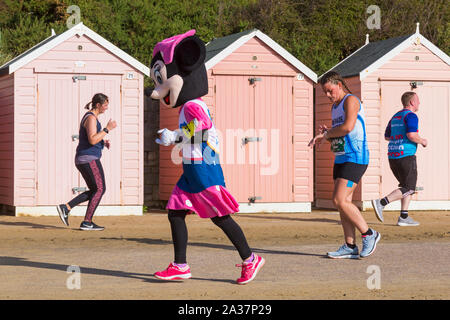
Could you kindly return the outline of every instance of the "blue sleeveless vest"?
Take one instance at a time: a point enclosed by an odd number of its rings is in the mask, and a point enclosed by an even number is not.
[[[335,163],[340,164],[340,163],[351,162],[366,165],[369,163],[369,152],[365,124],[364,109],[360,100],[355,96],[358,100],[360,104],[360,108],[358,112],[356,123],[352,131],[343,137],[331,138],[331,148],[335,155]],[[347,94],[337,106],[333,104],[332,111],[332,128],[341,125],[345,122],[345,117],[344,102],[351,94]]]
[[[417,144],[408,139],[406,129],[405,116],[411,112],[413,112],[409,110],[401,110],[394,115],[391,120],[391,134],[390,141],[388,145],[388,159],[397,159],[409,156],[415,155],[417,148]]]

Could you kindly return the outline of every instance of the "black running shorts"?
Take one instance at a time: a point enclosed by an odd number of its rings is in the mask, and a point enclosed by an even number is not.
[[[334,164],[333,173],[333,179],[335,180],[338,178],[342,178],[353,182],[357,184],[358,184],[360,180],[364,174],[367,169],[368,165],[359,164],[351,162],[344,162],[346,163],[342,163],[338,164],[336,163]]]
[[[417,168],[416,157],[415,155],[409,156],[397,159],[389,159],[389,164],[392,171],[394,175],[399,182],[399,187],[405,188],[409,190],[415,191],[416,187],[417,179]]]

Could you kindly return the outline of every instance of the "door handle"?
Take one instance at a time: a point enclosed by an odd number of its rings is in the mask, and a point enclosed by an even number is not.
[[[72,141],[78,140],[79,139],[79,135],[77,134],[73,134],[72,137]]]
[[[251,196],[253,197],[249,197],[248,199],[250,203],[255,203],[256,200],[262,200],[262,197],[260,196]]]
[[[248,80],[251,85],[255,84],[256,81],[262,81],[262,79],[257,77],[251,77],[253,78],[249,78]]]
[[[86,80],[86,76],[79,75],[77,76],[73,76],[72,78],[74,83],[76,83],[78,79],[79,80]]]
[[[250,142],[258,142],[262,141],[262,137],[244,137],[243,139],[243,143],[244,145]]]
[[[80,193],[80,192],[84,192],[88,189],[85,187],[73,187],[72,190],[73,194]]]

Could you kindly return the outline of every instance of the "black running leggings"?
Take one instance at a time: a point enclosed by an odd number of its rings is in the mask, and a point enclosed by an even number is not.
[[[84,220],[91,222],[95,211],[97,208],[106,190],[105,185],[105,178],[103,168],[99,159],[98,160],[94,160],[88,163],[76,165],[77,169],[79,170],[87,185],[89,190],[80,194],[73,199],[68,203],[71,209],[83,202],[89,201],[86,212]]]
[[[175,263],[182,264],[187,263],[186,254],[188,238],[188,233],[185,218],[188,212],[185,210],[169,210],[168,217],[170,222],[173,242],[174,247]],[[221,228],[238,251],[239,255],[243,261],[251,256],[252,252],[248,245],[247,241],[243,232],[239,225],[234,221],[230,215],[228,215],[221,217],[217,217],[211,218],[212,222],[220,228]]]

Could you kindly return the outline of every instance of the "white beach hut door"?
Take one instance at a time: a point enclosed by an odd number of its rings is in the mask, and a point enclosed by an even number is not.
[[[38,83],[37,157],[37,205],[53,205],[67,202],[87,188],[85,183],[75,166],[74,161],[78,141],[79,125],[81,118],[87,111],[84,107],[92,98],[94,94],[100,92],[105,94],[110,98],[109,110],[104,114],[100,115],[99,120],[104,128],[110,118],[117,121],[118,127],[106,136],[111,142],[111,149],[104,149],[101,161],[105,172],[106,192],[101,202],[104,205],[117,205],[122,203],[121,194],[121,130],[120,126],[121,118],[121,76],[87,75],[77,76],[70,74],[38,74]]]

